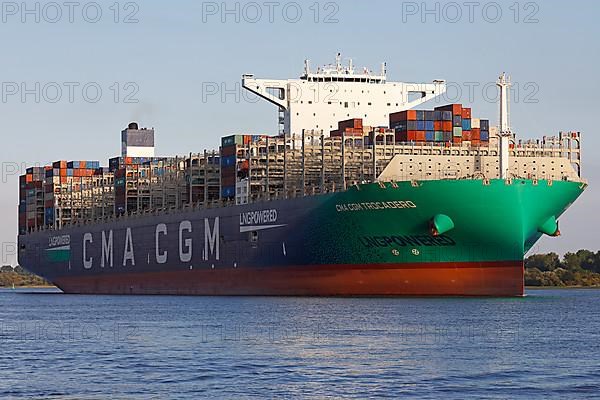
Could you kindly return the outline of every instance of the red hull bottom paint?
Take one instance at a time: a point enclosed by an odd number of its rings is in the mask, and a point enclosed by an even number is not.
[[[350,265],[329,265],[256,269],[198,270],[163,272],[150,272],[121,274],[115,273],[85,277],[73,277],[57,278],[55,282],[64,292],[78,294],[121,294],[210,295],[273,296],[520,296],[524,294],[523,261],[497,262],[396,264]]]

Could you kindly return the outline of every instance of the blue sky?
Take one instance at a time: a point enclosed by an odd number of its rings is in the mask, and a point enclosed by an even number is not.
[[[218,146],[220,136],[237,132],[276,133],[276,110],[269,104],[215,95],[203,99],[202,87],[212,82],[234,90],[244,72],[267,78],[297,77],[302,71],[304,58],[312,59],[312,65],[331,63],[336,51],[355,60],[355,65],[379,68],[380,62],[387,61],[389,79],[411,82],[427,82],[442,77],[463,91],[461,97],[449,92],[449,98],[472,106],[476,115],[497,121],[497,106],[483,94],[482,86],[493,83],[501,71],[508,71],[520,92],[512,107],[512,125],[522,139],[554,134],[561,130],[578,130],[584,133],[584,174],[592,186],[561,221],[562,238],[544,239],[536,249],[564,252],[583,248],[597,249],[600,195],[600,139],[597,134],[600,84],[595,75],[600,61],[600,29],[596,20],[600,7],[597,2],[480,2],[475,6],[472,21],[465,3],[458,2],[462,16],[446,3],[439,3],[437,14],[423,14],[422,2],[371,1],[367,2],[274,2],[271,22],[268,7],[262,2],[237,4],[229,1],[226,8],[235,12],[222,15],[222,3],[193,1],[118,3],[118,17],[112,2],[79,3],[70,17],[68,8],[62,8],[60,17],[50,6],[28,14],[16,3],[17,11],[4,2],[0,24],[2,40],[0,124],[3,139],[0,154],[3,164],[0,209],[7,222],[0,227],[0,240],[5,243],[13,242],[16,234],[17,177],[10,172],[14,165],[51,162],[60,159],[91,159],[104,161],[119,153],[119,131],[131,120],[138,120],[143,126],[156,127],[158,152],[162,155],[184,154]],[[31,90],[40,83],[40,102],[33,93],[21,98],[22,84]],[[97,102],[91,102],[96,87],[103,91]],[[55,102],[57,86],[62,87],[62,97]],[[103,12],[99,22],[93,23],[98,8]],[[69,98],[68,81],[74,88],[72,102]],[[35,10],[35,2],[25,2],[29,10]],[[2,258],[11,258],[5,244]],[[479,85],[469,97],[468,86]],[[427,2],[427,9],[435,10],[435,2]],[[137,103],[125,102],[128,93]],[[256,18],[256,3],[263,15]],[[495,23],[497,9],[503,14]],[[12,94],[16,83],[20,93]],[[87,101],[82,88],[87,85]]]

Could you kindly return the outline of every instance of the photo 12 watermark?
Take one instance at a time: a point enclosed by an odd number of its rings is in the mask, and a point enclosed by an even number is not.
[[[479,22],[490,23],[498,23],[507,21],[517,24],[534,24],[539,23],[540,4],[536,2],[478,2],[474,1],[460,2],[420,2],[410,1],[401,3],[401,19],[402,23],[416,22],[425,23],[475,23]]]
[[[462,103],[473,103],[482,102],[494,104],[498,104],[500,100],[500,92],[496,81],[481,82],[471,81],[458,82],[448,81],[444,83],[446,91],[432,101],[438,105]],[[509,90],[509,95],[511,103],[516,104],[520,103],[529,104],[535,104],[539,103],[540,86],[537,82],[531,81],[520,82],[516,81],[511,83]]]
[[[12,265],[16,261],[17,253],[17,243],[14,241],[5,241],[7,242],[2,242],[0,266],[5,266]]]
[[[286,101],[290,103],[294,103],[306,100],[312,104],[332,104],[336,102],[340,102],[339,95],[342,90],[342,85],[336,82],[330,82],[322,84],[313,83],[303,84],[299,82],[287,82],[286,85],[285,95],[279,87],[281,82],[263,82],[266,94]],[[253,88],[246,88],[239,82],[223,81],[219,82],[213,81],[206,81],[201,84],[202,103],[217,102],[224,103],[249,103],[253,104],[261,101],[260,96],[255,93]]]
[[[312,2],[304,3],[291,1],[289,2],[277,2],[273,1],[261,2],[218,2],[211,1],[207,2],[202,2],[202,23],[245,23],[249,24],[266,23],[290,23],[311,22],[317,24],[334,24],[339,23],[340,6],[338,2]]]
[[[103,4],[96,2],[78,2],[74,1],[58,2],[24,2],[4,1],[0,5],[1,20],[3,24],[19,23],[24,24],[32,23],[41,24],[41,23],[50,24],[69,23],[67,24],[82,23],[87,23],[94,24],[102,22],[111,22],[117,24],[134,24],[139,23],[138,15],[140,10],[139,4],[135,2],[131,2]]]
[[[139,85],[135,82],[124,82],[126,83],[115,82],[108,84],[103,84],[96,82],[79,82],[75,81],[61,82],[57,82],[5,81],[0,83],[0,101],[4,104],[13,103],[34,104],[47,103],[51,104],[62,103],[89,103],[93,104],[101,102],[103,100],[116,103],[131,104],[139,103],[138,95],[140,91]]]
[[[59,321],[50,320],[46,321],[36,321],[18,322],[4,321],[0,322],[0,343],[5,342],[28,342],[35,341],[62,342],[73,342],[82,341],[116,343],[131,342],[137,340],[140,334],[140,330],[138,326],[127,323],[97,323],[93,322],[87,323],[81,322]]]

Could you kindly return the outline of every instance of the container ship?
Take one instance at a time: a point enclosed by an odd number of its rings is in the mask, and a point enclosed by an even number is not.
[[[131,122],[121,133],[121,154],[103,167],[96,161],[56,161],[53,165],[29,168],[20,180],[18,255],[21,266],[51,282],[68,294],[106,294],[333,296],[518,296],[524,295],[524,256],[543,235],[559,236],[559,218],[588,186],[581,176],[580,132],[563,132],[537,140],[518,141],[509,124],[510,79],[503,73],[499,79],[499,126],[474,116],[471,109],[455,103],[421,110],[418,106],[441,96],[447,88],[443,79],[421,84],[388,81],[385,63],[379,72],[355,69],[351,61],[343,66],[339,54],[335,63],[312,71],[308,60],[300,79],[278,80],[242,75],[242,87],[278,107],[278,132],[270,135],[239,134],[222,137],[220,149],[174,157],[155,156],[155,132]]]

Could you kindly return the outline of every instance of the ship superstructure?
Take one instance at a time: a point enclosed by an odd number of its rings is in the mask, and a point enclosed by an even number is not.
[[[336,128],[339,121],[351,118],[362,118],[366,126],[386,126],[389,121],[389,114],[413,108],[445,93],[446,85],[444,80],[435,80],[431,83],[409,83],[388,81],[385,63],[381,65],[381,71],[377,73],[367,68],[356,69],[351,58],[346,65],[342,65],[341,55],[337,54],[335,64],[311,70],[309,60],[305,61],[304,73],[297,79],[259,79],[250,74],[242,76],[242,84],[244,88],[277,106],[279,111],[279,134],[300,135],[304,129],[316,129],[328,132]]]

